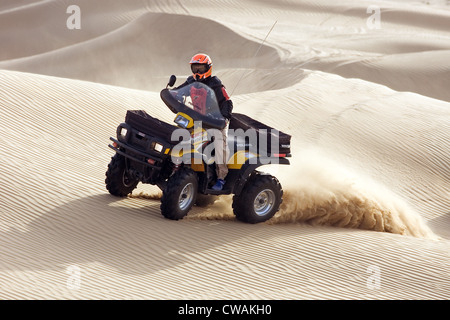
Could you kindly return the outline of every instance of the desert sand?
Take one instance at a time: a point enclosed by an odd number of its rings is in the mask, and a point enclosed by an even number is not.
[[[155,0],[109,1],[3,0],[0,4],[0,278],[0,299],[373,299],[450,299],[450,6],[448,1],[299,1],[261,1],[243,0],[181,1]],[[177,74],[180,84],[189,74],[189,59],[197,52],[207,52],[214,62],[213,71],[231,92],[235,112],[244,113],[293,136],[291,165],[265,168],[279,178],[285,193],[280,211],[269,222],[253,225],[238,222],[233,215],[230,196],[223,196],[208,208],[195,207],[184,220],[176,221],[164,219],[159,210],[161,191],[156,187],[142,184],[127,198],[112,197],[105,188],[105,172],[113,152],[106,145],[129,109],[141,109],[171,124],[174,117],[158,96],[171,74]],[[77,4],[80,15],[67,8]]]

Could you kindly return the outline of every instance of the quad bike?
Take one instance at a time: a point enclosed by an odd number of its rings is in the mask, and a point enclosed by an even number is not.
[[[106,173],[106,189],[114,196],[125,197],[135,189],[139,182],[158,186],[163,192],[160,208],[163,216],[168,219],[179,220],[186,216],[193,206],[213,202],[218,195],[233,194],[233,212],[238,220],[249,223],[258,223],[270,219],[279,209],[282,199],[283,191],[279,182],[275,177],[255,170],[260,166],[274,163],[279,164],[289,164],[291,136],[276,130],[243,114],[234,113],[228,125],[228,146],[231,151],[227,165],[229,170],[223,190],[216,191],[211,188],[217,179],[213,145],[214,130],[224,129],[228,122],[221,114],[214,91],[199,81],[174,89],[167,89],[175,84],[176,77],[172,76],[166,88],[161,91],[160,96],[169,109],[176,114],[174,121],[178,126],[171,125],[152,117],[143,110],[128,110],[124,121],[116,129],[117,138],[109,138],[113,142],[108,146],[115,151]]]

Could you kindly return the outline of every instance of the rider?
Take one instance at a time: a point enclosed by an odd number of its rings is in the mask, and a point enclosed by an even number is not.
[[[184,83],[177,88],[179,88],[198,81],[208,86],[214,90],[221,113],[227,120],[227,125],[220,132],[222,133],[214,138],[215,157],[217,180],[215,184],[212,188],[217,191],[222,190],[225,183],[225,178],[228,173],[227,160],[228,156],[227,135],[227,131],[228,123],[232,115],[233,104],[220,80],[216,76],[212,76],[212,60],[207,54],[199,53],[194,55],[190,61],[191,69],[193,75],[188,77],[185,83]]]

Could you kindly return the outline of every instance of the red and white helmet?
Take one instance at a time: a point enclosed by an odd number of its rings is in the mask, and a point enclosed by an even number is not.
[[[191,69],[193,76],[195,80],[201,80],[206,79],[206,78],[211,76],[212,72],[212,62],[211,58],[207,55],[202,53],[200,53],[193,56],[190,61]]]

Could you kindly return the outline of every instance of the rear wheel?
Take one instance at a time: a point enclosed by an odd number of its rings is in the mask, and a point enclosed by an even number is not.
[[[233,197],[233,210],[235,215],[238,220],[249,223],[256,223],[263,222],[272,218],[279,209],[282,199],[283,191],[279,182],[275,177],[258,173],[251,178],[248,181],[240,194]]]
[[[126,196],[134,190],[139,182],[137,179],[130,177],[126,169],[125,158],[122,156],[116,153],[111,159],[110,163],[108,165],[108,169],[106,173],[106,180],[105,178],[106,188],[110,194],[115,196],[124,197]]]
[[[198,188],[198,183],[196,174],[192,169],[184,168],[178,171],[171,177],[170,177],[164,190],[161,202],[161,212],[164,217],[173,220],[178,220],[184,218],[190,210],[196,201]]]

